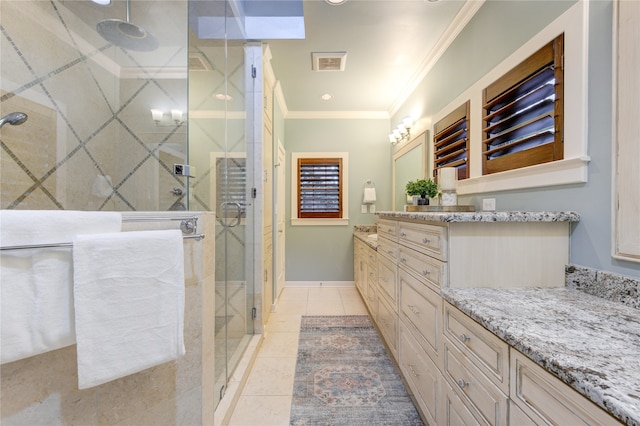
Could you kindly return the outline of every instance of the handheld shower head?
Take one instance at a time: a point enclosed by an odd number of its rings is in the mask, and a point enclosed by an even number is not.
[[[8,124],[15,125],[20,125],[24,123],[28,118],[27,114],[20,112],[15,112],[8,114],[1,118],[0,119],[0,127],[1,127],[8,123]]]

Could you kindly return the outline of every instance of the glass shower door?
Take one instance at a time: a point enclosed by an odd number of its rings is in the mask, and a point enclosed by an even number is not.
[[[190,187],[190,210],[207,210],[216,212],[215,249],[215,312],[210,313],[215,316],[215,349],[216,407],[224,393],[228,382],[254,333],[254,288],[252,268],[254,256],[252,242],[255,203],[252,202],[251,191],[253,176],[251,154],[246,151],[252,136],[247,134],[247,129],[252,128],[248,120],[246,96],[247,86],[245,79],[245,51],[243,42],[231,42],[225,39],[201,39],[193,33],[190,37],[189,64],[190,123],[189,130],[189,164],[196,167],[197,175]]]

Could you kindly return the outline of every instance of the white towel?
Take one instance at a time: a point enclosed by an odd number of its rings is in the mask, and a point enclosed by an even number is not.
[[[184,279],[183,238],[180,230],[164,230],[160,231],[137,231],[108,234],[79,236],[74,243],[74,290],[79,390],[89,388],[177,358],[185,353],[183,339]]]
[[[375,203],[376,199],[376,192],[375,188],[364,188],[364,190],[363,203],[368,204]]]
[[[75,338],[72,291],[72,247],[1,251],[0,263],[1,283],[1,331],[0,335],[1,363],[10,362],[74,344]],[[77,234],[93,232],[119,232],[121,228],[121,214],[111,212],[45,211],[1,210],[0,215],[0,245],[7,246],[53,243],[71,243]]]

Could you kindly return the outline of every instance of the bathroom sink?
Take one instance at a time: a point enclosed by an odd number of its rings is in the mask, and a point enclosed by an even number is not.
[[[367,236],[369,239],[376,240],[377,240],[378,236],[378,234],[370,234]]]

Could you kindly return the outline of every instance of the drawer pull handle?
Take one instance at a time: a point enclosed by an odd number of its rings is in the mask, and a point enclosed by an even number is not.
[[[393,228],[388,228],[387,232],[392,233],[394,231]]]
[[[385,282],[386,284],[387,280],[385,276],[383,276],[379,279],[381,279],[381,281]]]
[[[391,255],[395,254],[394,253],[393,250],[388,250],[387,253]]]
[[[460,339],[462,343],[465,343],[471,339],[471,337],[463,333],[463,334],[460,335]]]
[[[422,239],[422,241],[424,244],[428,244],[432,241],[431,240],[425,237],[425,238]]]
[[[431,272],[427,270],[423,270],[423,275],[427,276],[431,274]]]
[[[469,386],[470,383],[461,379],[457,381],[457,383],[460,388],[460,389],[464,389]]]
[[[420,311],[417,309],[416,309],[414,305],[408,305],[408,307],[411,311],[413,314],[418,315],[420,314]]]
[[[415,366],[411,364],[408,364],[408,366],[410,369],[415,378],[417,378],[421,376],[416,372],[414,368]]]
[[[399,260],[403,263],[406,263],[407,262],[406,258],[402,258]]]
[[[401,237],[405,237],[408,235],[404,232],[401,232],[400,235]]]

